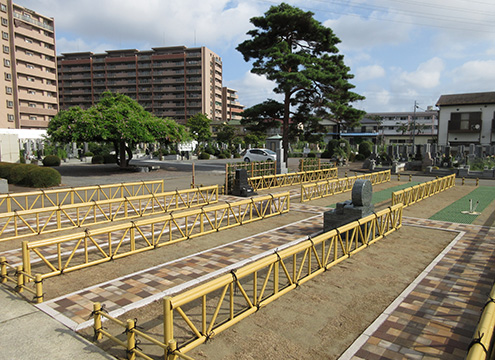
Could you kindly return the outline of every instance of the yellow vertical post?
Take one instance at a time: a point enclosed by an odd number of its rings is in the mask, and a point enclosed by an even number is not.
[[[11,199],[10,195],[7,199],[7,212],[11,212],[12,210]]]
[[[24,271],[28,274],[31,275],[30,259],[30,255],[28,247],[28,241],[23,241],[22,244],[22,251],[23,267]]]
[[[322,159],[318,158],[318,170],[321,170],[321,160]]]
[[[397,176],[397,181],[400,181],[400,173],[398,173]]]
[[[167,343],[168,345],[168,354],[166,360],[175,360],[179,357],[173,353],[177,350],[177,344],[176,340],[172,339]]]
[[[304,166],[304,159],[300,159],[300,163],[301,167],[300,171],[305,171]]]
[[[345,177],[348,177],[347,170],[345,172]]]
[[[192,187],[195,187],[195,164],[196,163],[192,162]]]
[[[17,292],[22,293],[24,289],[23,290],[24,282],[24,277],[23,270],[22,266],[17,266],[16,270],[17,276],[17,286],[16,288]]]
[[[2,256],[1,258],[0,256],[0,283],[6,283],[7,281],[7,273],[6,258]]]
[[[173,340],[173,310],[172,308],[171,297],[163,297],[164,324],[164,344],[169,344],[169,342]]]
[[[130,230],[130,251],[133,252],[134,252],[136,248],[135,239],[135,229],[133,225]]]
[[[479,178],[476,178],[476,186],[479,186]]]
[[[251,177],[255,176],[254,175],[254,164],[255,163],[251,162]]]
[[[94,327],[94,331],[95,337],[94,335],[95,340],[100,340],[102,339],[101,328],[102,330],[101,310],[101,305],[98,301],[93,304],[93,311]]]
[[[463,176],[461,185],[465,185],[465,176],[464,178]]]
[[[36,302],[38,303],[42,303],[44,299],[43,298],[42,280],[42,276],[39,274],[38,273],[35,277],[35,282],[36,298]]]
[[[233,282],[229,284],[230,296],[229,295],[230,304],[229,308],[230,307],[229,311],[230,319],[231,321],[234,317],[234,288],[236,285],[234,280]]]
[[[278,259],[274,265],[274,294],[277,294],[279,291],[279,262]]]
[[[225,164],[225,183],[224,194],[227,195],[228,189],[228,174],[229,164]]]
[[[409,178],[409,182],[413,181],[412,180],[412,176],[410,173]]]
[[[207,330],[206,315],[207,310],[206,305],[206,295],[203,295],[202,298],[202,333],[205,334],[206,334]]]
[[[128,319],[127,322],[126,326],[127,344],[127,359],[130,360],[135,360],[136,356],[135,352],[134,352],[136,344],[136,340],[134,331],[133,331],[135,327],[135,321],[132,319]]]
[[[258,303],[257,295],[258,291],[258,284],[257,271],[256,271],[254,272],[253,273],[253,302],[252,300],[253,305],[257,305]]]

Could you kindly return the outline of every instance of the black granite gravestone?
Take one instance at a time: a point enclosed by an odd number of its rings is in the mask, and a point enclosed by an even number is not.
[[[244,169],[238,169],[235,171],[235,175],[232,193],[233,195],[238,196],[246,197],[256,195],[256,194],[253,190],[252,186],[250,186],[248,180],[247,171]]]

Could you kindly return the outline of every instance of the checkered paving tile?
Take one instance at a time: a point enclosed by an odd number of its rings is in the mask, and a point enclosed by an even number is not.
[[[430,227],[458,232],[457,242],[440,257],[436,263],[405,296],[405,298],[395,306],[385,311],[385,320],[375,322],[356,343],[340,359],[447,359],[452,360],[465,358],[483,307],[488,298],[495,275],[495,228],[405,217],[403,223],[409,225]]]
[[[271,252],[280,247],[286,246],[293,241],[301,241],[312,235],[320,232],[322,227],[322,220],[321,207],[305,207],[306,211],[310,209],[319,210],[317,214],[307,219],[263,233],[253,236],[197,254],[101,284],[39,304],[38,307],[73,329],[77,329],[88,325],[88,317],[92,310],[93,302],[101,302],[110,313],[114,311],[121,312],[144,305],[162,297],[166,294],[172,294],[199,282],[228,271],[241,262],[253,260],[267,252]]]

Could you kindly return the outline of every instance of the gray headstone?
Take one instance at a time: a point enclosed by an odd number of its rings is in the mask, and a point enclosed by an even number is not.
[[[355,180],[352,190],[352,204],[355,206],[368,206],[371,204],[372,196],[372,185],[370,181],[362,179]]]

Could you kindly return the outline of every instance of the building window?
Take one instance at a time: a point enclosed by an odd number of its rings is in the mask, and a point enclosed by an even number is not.
[[[24,39],[26,43],[32,44],[33,42],[31,39],[27,38]]]
[[[32,82],[36,81],[35,80],[35,79],[31,77],[27,77],[27,81]]]
[[[7,99],[6,104],[8,108],[13,108],[13,101],[9,100],[8,101]]]
[[[9,59],[4,59],[4,66],[6,67],[10,67],[10,63],[11,64]]]
[[[34,103],[30,103],[29,102],[28,107],[32,108],[36,108],[36,104]]]
[[[29,56],[34,56],[34,54],[32,52],[26,51],[26,55]]]
[[[30,64],[26,64],[26,67],[29,69],[35,69],[35,67],[34,66]]]
[[[12,77],[10,73],[4,73],[5,77],[5,80],[10,81]]]
[[[3,45],[3,51],[5,54],[9,54],[10,51],[9,46]]]
[[[2,37],[4,40],[8,40],[9,38],[9,36],[7,32],[2,31]]]
[[[14,120],[14,115],[13,114],[9,114],[7,115],[8,121],[13,122]]]
[[[29,119],[35,121],[37,120],[37,116],[30,116]]]
[[[7,19],[2,17],[1,20],[1,24],[4,26],[8,26],[8,21]]]
[[[36,95],[36,91],[32,90],[28,89],[30,90],[27,90],[27,93],[30,95]]]
[[[482,112],[466,112],[460,113],[451,113],[451,118],[448,125],[448,131],[453,133],[460,132],[477,133],[481,132],[482,122]]]
[[[3,12],[7,12],[7,8],[5,4],[0,4],[0,10]]]
[[[6,94],[12,94],[13,90],[12,87],[6,86]]]

